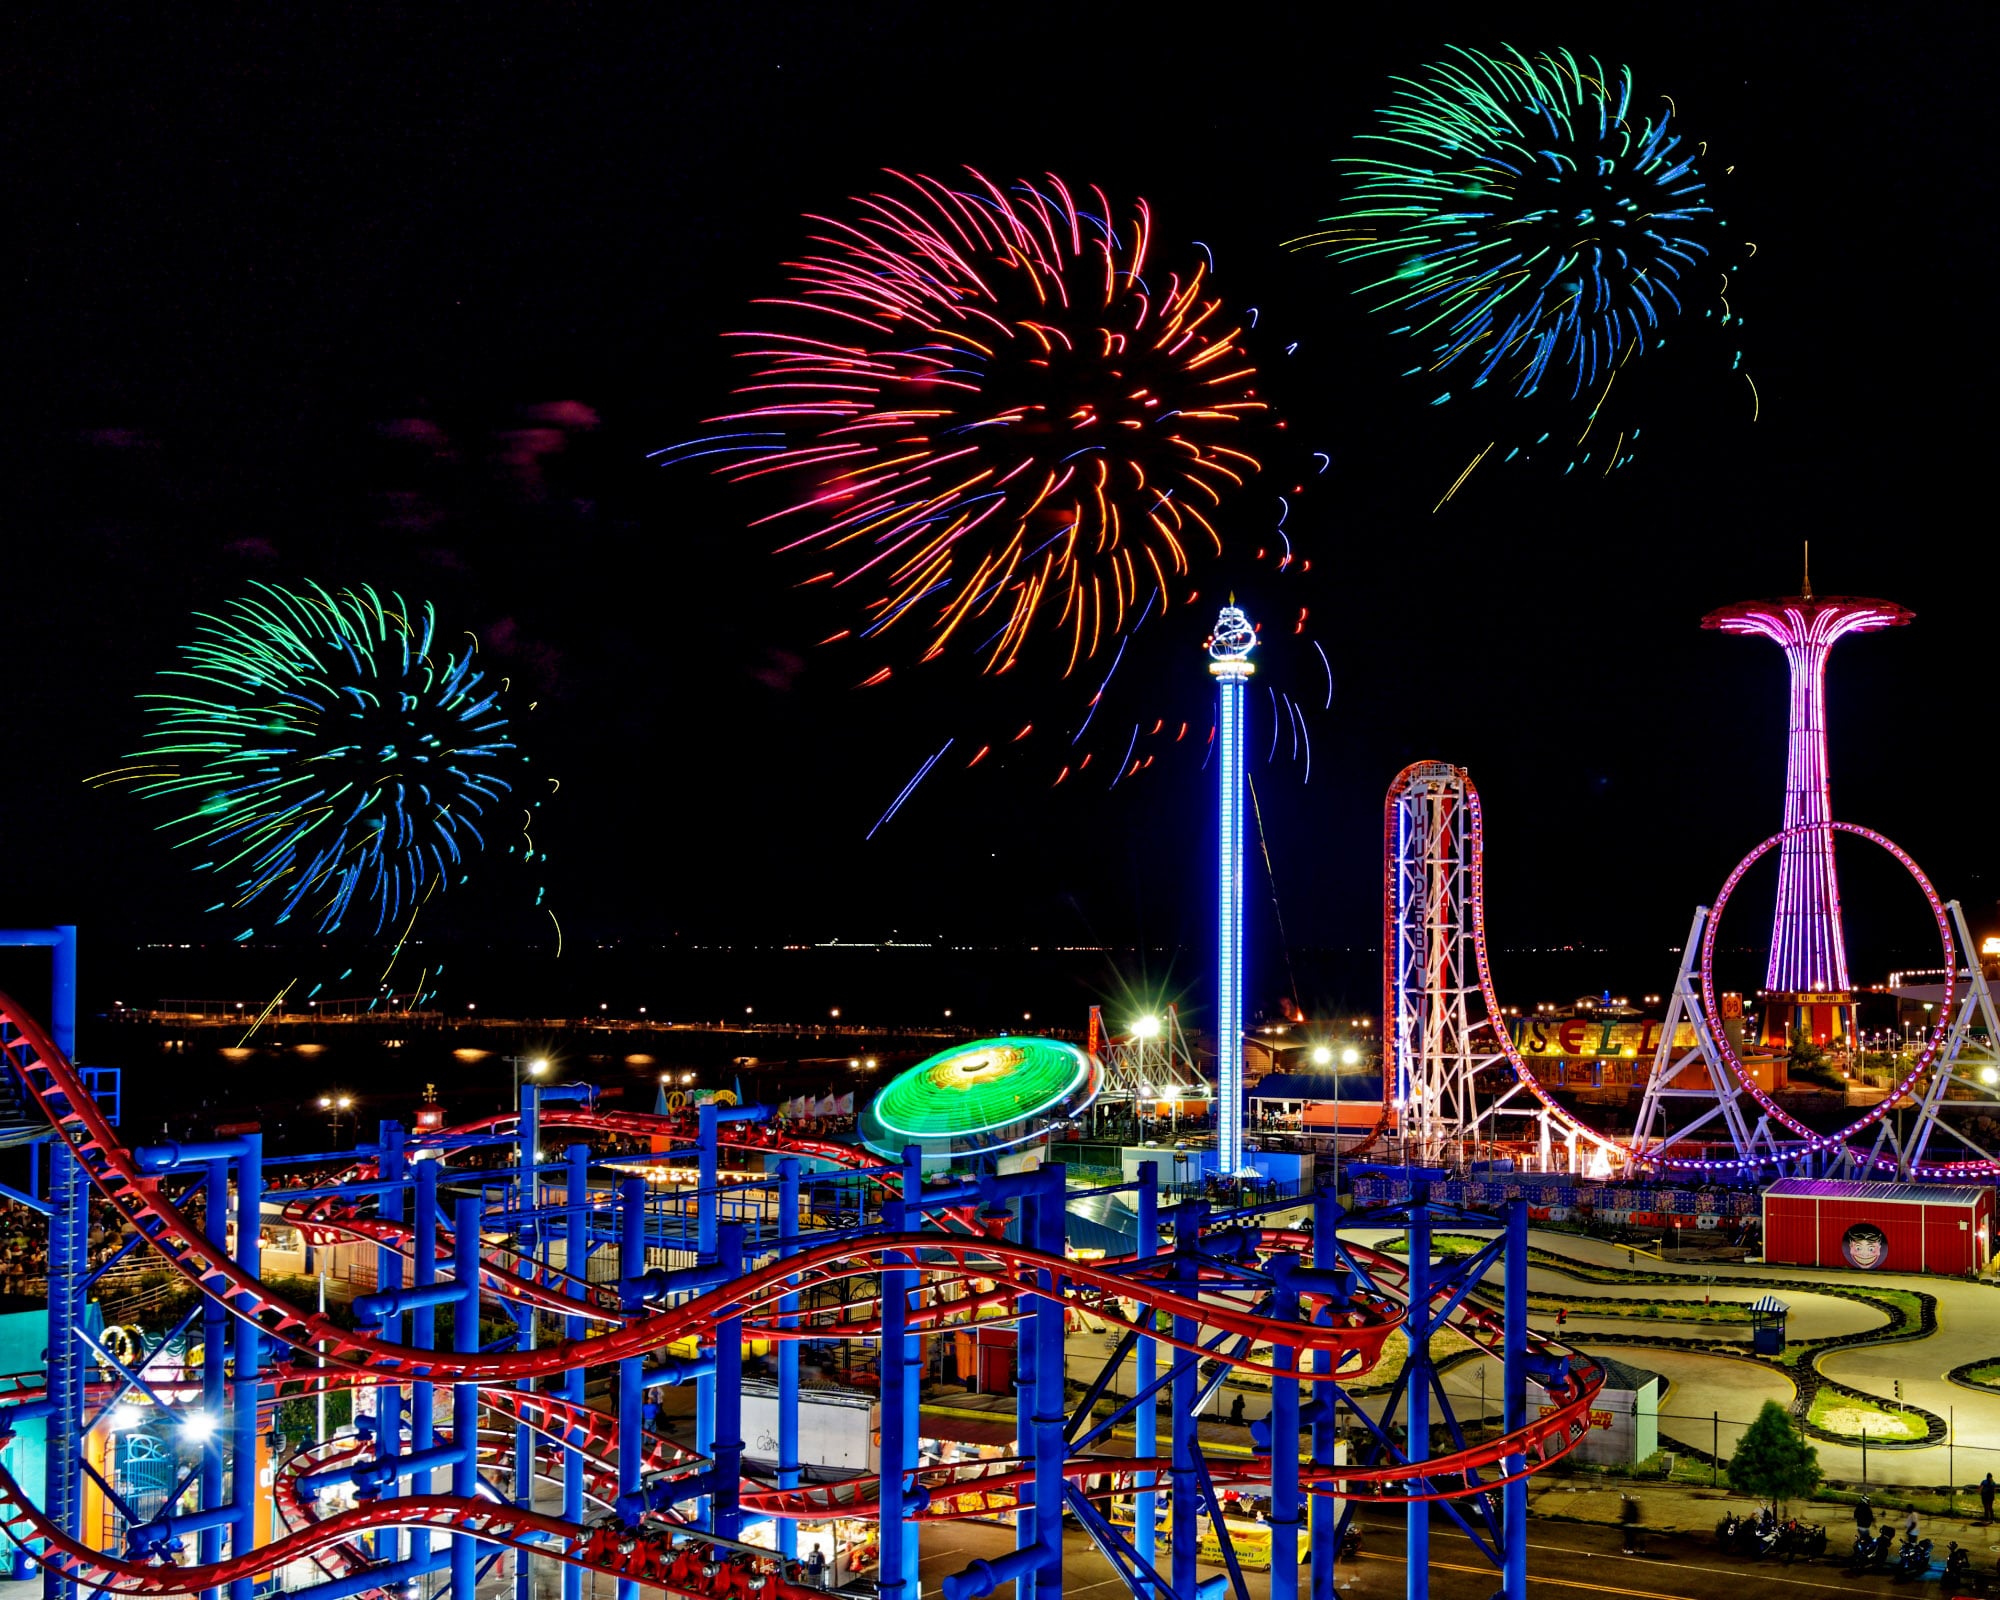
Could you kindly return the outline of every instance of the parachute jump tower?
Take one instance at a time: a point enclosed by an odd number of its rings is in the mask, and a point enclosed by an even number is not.
[[[1785,651],[1790,678],[1786,787],[1778,890],[1763,999],[1762,1045],[1781,1051],[1797,1040],[1817,1045],[1844,1043],[1853,1035],[1853,1010],[1834,857],[1825,710],[1825,668],[1833,645],[1846,635],[1908,625],[1915,614],[1896,603],[1880,599],[1813,595],[1808,569],[1798,596],[1736,603],[1705,615],[1703,628],[1770,639]]]
[[[1255,669],[1248,656],[1257,643],[1254,625],[1233,602],[1222,609],[1208,645],[1210,673],[1217,679],[1218,860],[1217,1101],[1217,1167],[1226,1175],[1243,1169],[1243,913],[1244,685]]]

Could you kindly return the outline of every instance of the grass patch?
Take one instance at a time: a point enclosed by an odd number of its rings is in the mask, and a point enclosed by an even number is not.
[[[1978,1363],[1959,1369],[1956,1375],[1968,1382],[1996,1387],[2000,1387],[2000,1357],[1993,1360]]]
[[[1809,1424],[1841,1437],[1858,1440],[1864,1436],[1872,1441],[1893,1442],[1924,1439],[1929,1426],[1921,1416],[1894,1408],[1859,1395],[1838,1392],[1829,1385],[1821,1387],[1814,1397],[1807,1418]]]

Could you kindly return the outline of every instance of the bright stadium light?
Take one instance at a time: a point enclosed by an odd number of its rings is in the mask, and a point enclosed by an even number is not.
[[[1360,1051],[1350,1045],[1342,1053],[1342,1064],[1353,1065],[1358,1064],[1361,1059]]]
[[[1331,1063],[1333,1056],[1332,1050],[1327,1045],[1319,1045],[1314,1047],[1311,1053],[1312,1064],[1323,1066]]]
[[[181,1431],[184,1439],[193,1444],[204,1444],[214,1436],[217,1426],[215,1419],[205,1411],[197,1411],[190,1414],[183,1422]]]
[[[1133,1037],[1141,1039],[1152,1039],[1159,1036],[1161,1029],[1160,1018],[1152,1015],[1145,1015],[1136,1019],[1131,1026]]]

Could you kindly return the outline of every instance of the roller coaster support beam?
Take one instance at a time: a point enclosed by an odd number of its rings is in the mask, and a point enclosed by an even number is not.
[[[454,1206],[454,1277],[470,1291],[453,1310],[453,1348],[456,1353],[475,1354],[480,1348],[479,1290],[481,1257],[481,1202],[476,1196],[459,1199]],[[477,1452],[479,1396],[478,1385],[461,1381],[452,1387],[454,1443],[468,1446],[452,1465],[452,1493],[468,1499],[476,1497],[479,1487]],[[450,1555],[453,1600],[476,1600],[476,1574],[480,1553],[479,1544],[465,1531],[453,1534]],[[631,1424],[636,1440],[636,1417]]]
[[[379,1176],[386,1184],[377,1201],[377,1214],[385,1220],[400,1221],[405,1218],[405,1193],[409,1166],[405,1131],[399,1123],[387,1120],[379,1123],[377,1161]],[[394,1385],[382,1385],[373,1390],[378,1452],[397,1451],[403,1434],[401,1390]],[[400,1252],[385,1243],[377,1248],[377,1290],[392,1292],[404,1287],[404,1263]],[[392,1529],[384,1529],[375,1535],[375,1556],[378,1561],[394,1561],[403,1554],[399,1535]],[[380,1332],[384,1338],[401,1343],[401,1318],[392,1316],[385,1319]],[[421,1243],[417,1255],[434,1253],[435,1236]],[[392,1482],[385,1492],[394,1496],[399,1486]]]
[[[417,1246],[413,1256],[413,1286],[420,1291],[433,1287],[437,1277],[438,1192],[439,1162],[427,1159],[412,1163],[414,1170],[413,1228]],[[410,1434],[412,1455],[421,1456],[435,1448],[435,1387],[421,1383],[412,1385]],[[436,1308],[424,1305],[411,1314],[411,1340],[421,1348],[436,1348]],[[408,1552],[411,1560],[430,1560],[434,1543],[428,1528],[411,1532]],[[419,1494],[435,1493],[436,1480],[428,1470],[420,1475],[412,1490]]]
[[[532,1264],[542,1258],[543,1226],[538,1219],[540,1197],[539,1186],[541,1086],[530,1081],[518,1085],[516,1132],[517,1182],[515,1244],[521,1259]],[[517,1505],[533,1510],[536,1442],[533,1431],[523,1419],[514,1428],[512,1501]],[[531,1306],[516,1306],[513,1311],[518,1333],[516,1349],[534,1349],[537,1342],[538,1316]],[[514,1551],[514,1600],[532,1600],[531,1558],[525,1548]],[[532,1380],[520,1380],[516,1387],[524,1392],[533,1390]]]
[[[1201,1330],[1192,1318],[1175,1315],[1172,1332],[1177,1345],[1172,1361],[1171,1494],[1171,1588],[1177,1597],[1195,1594],[1200,1474],[1196,1458],[1198,1421],[1197,1410],[1198,1362],[1191,1353]],[[1189,1300],[1199,1296],[1201,1266],[1197,1253],[1200,1234],[1209,1210],[1203,1201],[1187,1201],[1173,1207],[1175,1290]]]
[[[1299,1556],[1300,1499],[1298,1445],[1300,1432],[1298,1379],[1288,1375],[1273,1378],[1268,1427],[1271,1449],[1271,1551],[1270,1600],[1297,1600]],[[1299,1291],[1280,1279],[1273,1289],[1272,1319],[1284,1325],[1298,1321]],[[1296,1370],[1299,1352],[1287,1344],[1274,1345],[1273,1364],[1289,1373]]]
[[[881,1277],[881,1331],[878,1348],[881,1424],[879,1479],[879,1551],[878,1586],[885,1600],[920,1600],[919,1546],[906,1475],[919,1465],[918,1442],[922,1338],[906,1334],[909,1298],[915,1274],[908,1270],[890,1270],[892,1260],[917,1265],[913,1255],[884,1255]],[[884,1227],[893,1234],[919,1225],[922,1190],[921,1151],[913,1145],[904,1150],[899,1197],[883,1204]]]
[[[777,1353],[778,1384],[778,1440],[777,1485],[781,1490],[797,1488],[801,1482],[799,1422],[800,1373],[798,1340],[780,1340]],[[801,1189],[801,1164],[796,1157],[783,1157],[779,1163],[780,1180],[778,1233],[780,1258],[791,1256],[798,1248]],[[797,1557],[797,1519],[777,1519],[777,1547],[781,1555],[791,1560]],[[780,1327],[797,1328],[800,1297],[795,1291],[780,1298]],[[797,1284],[796,1276],[787,1281]]]
[[[263,1331],[249,1317],[234,1318],[231,1502],[236,1513],[232,1521],[232,1555],[241,1557],[269,1543],[259,1503],[259,1378]],[[252,1280],[261,1279],[262,1135],[246,1135],[243,1152],[234,1162],[236,1181],[236,1262]],[[230,1583],[231,1600],[251,1600],[255,1580],[246,1576]]]
[[[1528,1307],[1528,1204],[1525,1198],[1515,1198],[1507,1206],[1504,1271],[1503,1431],[1514,1434],[1528,1425],[1527,1367]],[[1502,1472],[1513,1479],[1503,1487],[1501,1528],[1503,1600],[1527,1600],[1527,1482],[1525,1458],[1517,1456],[1502,1460]]]
[[[1034,1471],[1033,1544],[1042,1553],[1030,1576],[1024,1573],[1015,1586],[1016,1600],[1061,1600],[1063,1590],[1062,1549],[1066,1410],[1065,1309],[1053,1272],[1038,1272],[1036,1281],[1049,1292],[1035,1300],[1028,1328],[1017,1333],[1017,1341],[1031,1331],[1036,1352],[1030,1433]],[[1021,1243],[1061,1260],[1066,1252],[1066,1166],[1045,1165],[1032,1174],[1032,1186],[1021,1207]],[[1029,1544],[1023,1518],[1017,1518],[1017,1540],[1024,1549]]]
[[[618,1431],[618,1488],[620,1498],[640,1492],[643,1467],[643,1389],[642,1358],[635,1356],[619,1360],[616,1385]],[[629,1177],[618,1184],[619,1266],[621,1277],[637,1277],[645,1272],[646,1187],[643,1178]],[[617,1600],[638,1600],[638,1584],[630,1578],[618,1579]],[[453,1600],[473,1600],[469,1588]]]
[[[1432,1235],[1428,1182],[1413,1183],[1406,1235],[1408,1254],[1407,1306],[1405,1330],[1409,1345],[1405,1371],[1406,1460],[1419,1460],[1429,1456],[1432,1374],[1429,1345],[1433,1323],[1430,1308],[1430,1259]],[[1418,1497],[1406,1506],[1406,1600],[1429,1600],[1430,1503]],[[1425,1485],[1420,1476],[1408,1482],[1413,1494],[1422,1495]]]
[[[582,1295],[588,1269],[590,1200],[589,1189],[590,1146],[578,1143],[565,1148],[564,1269],[575,1295]],[[566,1445],[562,1452],[563,1472],[563,1519],[573,1524],[581,1524],[584,1513],[585,1464],[582,1452]],[[586,1403],[586,1375],[580,1364],[565,1373],[559,1389],[560,1396],[579,1409]],[[562,1566],[562,1600],[582,1600],[582,1569],[566,1562]],[[564,1317],[565,1340],[580,1342],[585,1336],[588,1322],[581,1316]]]
[[[1335,1362],[1332,1351],[1322,1350],[1315,1355],[1315,1381],[1311,1431],[1315,1480],[1330,1478],[1338,1456],[1338,1388],[1332,1380]],[[1344,1509],[1338,1500],[1319,1500],[1309,1518],[1310,1600],[1334,1600],[1336,1563]],[[1336,1193],[1322,1190],[1313,1197],[1313,1263],[1316,1269],[1330,1272],[1340,1265],[1337,1232],[1341,1212]]]
[[[709,1452],[715,1489],[711,1502],[709,1528],[718,1537],[734,1540],[741,1535],[740,1493],[744,1442],[742,1436],[742,1319],[740,1313],[718,1321],[711,1377],[716,1396],[715,1432]],[[732,1279],[744,1273],[744,1229],[741,1223],[729,1223],[719,1228],[719,1263]]]
[[[1142,1334],[1135,1344],[1135,1394],[1146,1396],[1134,1412],[1134,1455],[1142,1460],[1157,1456],[1157,1396],[1148,1393],[1157,1381],[1157,1341]],[[1158,1162],[1142,1162],[1138,1168],[1136,1256],[1148,1263],[1158,1254]],[[1147,1471],[1136,1476],[1134,1549],[1147,1568],[1156,1567],[1156,1474]]]
[[[85,1393],[85,1355],[73,1331],[83,1326],[84,1279],[88,1269],[88,1186],[79,1161],[60,1135],[49,1141],[47,1200],[49,1220],[48,1248],[47,1397],[51,1405],[45,1415],[46,1517],[59,1531],[75,1538],[81,1530],[81,1422]],[[55,1045],[67,1060],[76,1060],[77,933],[74,924],[48,928],[0,931],[0,946],[47,947],[51,952],[50,1034]],[[59,1567],[44,1568],[45,1600],[74,1600],[77,1583]],[[31,1165],[39,1147],[31,1145]]]
[[[217,1423],[227,1412],[228,1310],[219,1296],[202,1296],[203,1359],[202,1408],[206,1417]],[[219,1253],[225,1248],[228,1222],[229,1163],[225,1158],[209,1162],[205,1179],[205,1236]],[[212,1516],[223,1507],[225,1462],[221,1442],[212,1436],[200,1445],[198,1515]],[[223,1552],[222,1523],[208,1522],[198,1531],[197,1556],[204,1564],[221,1560]],[[216,1600],[217,1590],[205,1591],[205,1600]]]

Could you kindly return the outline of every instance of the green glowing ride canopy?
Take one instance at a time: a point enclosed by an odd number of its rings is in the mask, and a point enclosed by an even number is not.
[[[979,1040],[940,1052],[897,1076],[879,1093],[858,1121],[862,1141],[871,1151],[894,1162],[908,1145],[918,1145],[929,1162],[965,1157],[1018,1144],[1044,1135],[1051,1123],[1077,1115],[1091,1103],[1099,1090],[1102,1068],[1094,1056],[1070,1043],[1039,1037],[1013,1036]]]

